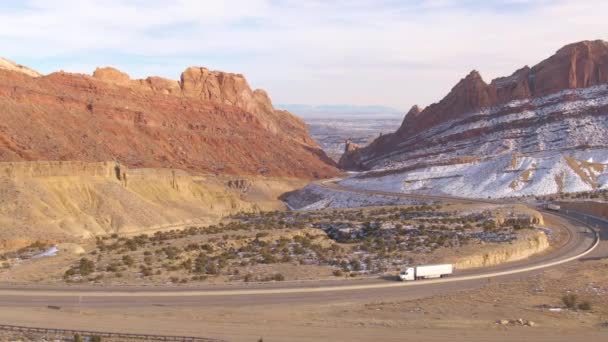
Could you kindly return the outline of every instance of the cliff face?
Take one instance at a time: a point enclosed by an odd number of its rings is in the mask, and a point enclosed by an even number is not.
[[[533,67],[523,67],[507,77],[500,77],[487,84],[475,70],[455,86],[445,98],[421,111],[412,109],[406,116],[402,125],[395,133],[382,136],[366,147],[345,154],[339,162],[345,169],[372,170],[364,175],[366,181],[348,180],[351,186],[359,185],[368,189],[394,189],[473,196],[500,196],[545,194],[563,191],[587,191],[608,185],[606,170],[608,146],[608,43],[601,41],[586,41],[565,46],[552,56]]]
[[[334,175],[337,171],[333,164],[311,138],[303,121],[288,113],[274,109],[268,95],[263,90],[251,90],[244,76],[198,68],[189,68],[183,72],[179,82],[154,76],[134,81],[125,73],[113,68],[97,68],[92,76],[59,72],[35,78],[28,74],[0,68],[0,161],[73,160],[89,162],[116,160],[130,167],[157,167],[186,169],[194,172],[305,177],[310,178]]]

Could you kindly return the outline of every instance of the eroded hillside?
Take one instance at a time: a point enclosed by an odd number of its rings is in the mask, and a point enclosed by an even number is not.
[[[93,163],[73,162],[5,162],[0,165],[0,247],[7,250],[21,247],[35,241],[76,241],[81,238],[117,233],[122,235],[184,227],[190,224],[204,225],[214,223],[224,216],[237,212],[282,209],[283,205],[277,198],[282,193],[304,185],[305,181],[296,179],[202,175],[194,176],[180,170],[170,169],[130,169],[114,162]]]

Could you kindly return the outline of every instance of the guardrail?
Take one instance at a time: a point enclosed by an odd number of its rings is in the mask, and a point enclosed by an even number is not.
[[[150,341],[168,341],[191,342],[220,342],[224,340],[187,336],[155,335],[141,334],[121,333],[97,331],[79,330],[65,329],[49,328],[31,327],[0,324],[0,330],[15,332],[47,334],[53,334],[70,336],[79,335],[83,337],[91,337],[96,336],[110,338],[116,338],[137,340]]]

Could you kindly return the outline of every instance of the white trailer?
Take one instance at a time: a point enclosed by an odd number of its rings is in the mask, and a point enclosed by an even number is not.
[[[408,267],[400,273],[399,277],[401,281],[409,281],[421,279],[443,278],[453,273],[454,269],[453,264],[440,264],[438,265],[428,265],[422,266]]]
[[[547,204],[547,209],[554,211],[560,211],[561,207],[559,205],[551,203]]]

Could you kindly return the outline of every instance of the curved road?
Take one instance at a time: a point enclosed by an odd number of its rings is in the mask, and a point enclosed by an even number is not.
[[[288,283],[217,285],[210,285],[193,288],[158,287],[148,288],[42,287],[0,287],[0,306],[25,307],[57,306],[68,307],[118,307],[179,305],[202,306],[216,305],[227,306],[264,305],[278,303],[325,303],[333,301],[365,301],[416,298],[467,289],[478,288],[490,282],[507,281],[529,276],[540,272],[545,269],[581,258],[602,258],[608,256],[608,247],[601,242],[597,234],[579,219],[586,218],[580,214],[545,213],[546,218],[553,226],[560,226],[569,232],[569,240],[558,249],[524,260],[505,264],[495,267],[457,272],[453,277],[443,279],[409,282],[399,282],[392,279],[338,280]],[[374,192],[387,195],[408,197],[417,199],[496,203],[501,202],[438,196],[429,196]],[[608,223],[596,219],[593,223],[601,232],[602,240],[608,233]],[[370,192],[341,188],[332,183],[324,182],[320,184],[337,191],[371,193]]]

